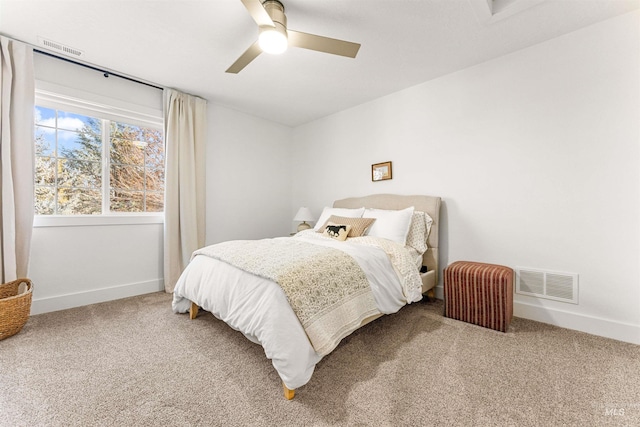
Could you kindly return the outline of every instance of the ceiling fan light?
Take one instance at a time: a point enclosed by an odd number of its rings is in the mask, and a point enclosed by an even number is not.
[[[267,29],[261,30],[258,39],[261,50],[266,53],[273,54],[280,54],[286,51],[288,46],[288,40],[285,32],[280,30],[279,28],[268,27]]]

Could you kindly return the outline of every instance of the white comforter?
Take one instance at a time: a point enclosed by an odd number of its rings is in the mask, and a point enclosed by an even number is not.
[[[285,385],[290,389],[295,389],[307,383],[321,357],[315,352],[281,288],[274,282],[251,274],[218,260],[200,255],[194,257],[181,276],[174,290],[173,311],[183,313],[188,311],[192,301],[243,334],[252,341],[261,344]],[[419,273],[408,267],[413,265],[411,257],[401,246],[385,239],[357,238],[342,242],[327,238],[310,230],[291,237],[342,250],[352,256],[364,271],[368,279],[379,311],[385,314],[395,313],[404,305],[421,299]]]

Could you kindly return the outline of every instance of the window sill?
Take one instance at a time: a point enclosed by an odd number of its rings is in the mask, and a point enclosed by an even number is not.
[[[129,225],[158,224],[164,223],[164,213],[158,214],[139,214],[117,215],[77,215],[71,216],[55,215],[36,215],[34,218],[33,227],[63,227],[86,226],[98,226]]]

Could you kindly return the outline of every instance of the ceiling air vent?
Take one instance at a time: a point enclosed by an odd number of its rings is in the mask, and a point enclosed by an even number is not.
[[[39,44],[47,48],[67,55],[71,55],[77,57],[83,56],[84,52],[78,49],[70,47],[54,41],[42,38],[43,37],[38,37]]]
[[[492,24],[517,14],[528,9],[543,3],[545,0],[467,0],[473,9],[476,16],[480,23],[484,25],[488,24]]]
[[[520,294],[576,304],[578,304],[578,274],[554,272],[538,269],[516,267],[516,293]]]

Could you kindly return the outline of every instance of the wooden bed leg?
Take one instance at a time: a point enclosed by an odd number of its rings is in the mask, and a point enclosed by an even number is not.
[[[199,308],[198,305],[193,302],[192,301],[190,308],[190,318],[191,320],[195,319],[198,313]]]
[[[284,395],[287,400],[291,400],[294,398],[295,394],[295,390],[291,390],[287,388],[287,387],[283,382]]]
[[[435,293],[433,288],[429,290],[428,290],[426,294],[429,299],[435,299]]]

